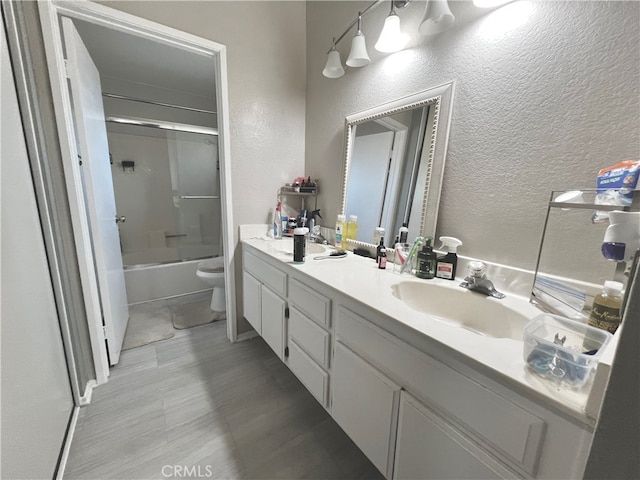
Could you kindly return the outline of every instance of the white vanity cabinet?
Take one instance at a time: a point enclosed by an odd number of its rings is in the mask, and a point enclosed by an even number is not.
[[[391,478],[393,453],[396,435],[395,431],[400,393],[400,387],[340,342],[336,341],[334,352],[334,362],[332,372],[332,397],[331,414],[334,419],[371,461],[387,478]]]
[[[287,279],[287,274],[250,253],[243,252],[244,269],[243,274],[243,302],[244,316],[265,341],[283,361],[285,357],[286,339],[286,325],[287,305],[285,300]]]
[[[344,294],[342,287],[334,286],[325,263],[317,270],[325,273],[324,281],[314,277],[314,262],[293,267],[251,245],[244,250],[244,315],[306,387],[387,479],[582,478],[593,429],[582,417],[552,403],[542,394],[488,368],[427,335],[420,334],[399,320],[368,306],[361,299]],[[496,343],[496,348],[505,345],[512,349],[513,343]]]
[[[331,341],[331,336],[328,330],[330,326],[331,300],[306,284],[290,276],[288,300],[290,304],[290,312],[288,322],[288,335],[289,355],[286,362],[293,372],[321,404],[326,408],[328,404],[329,378],[328,373]]]

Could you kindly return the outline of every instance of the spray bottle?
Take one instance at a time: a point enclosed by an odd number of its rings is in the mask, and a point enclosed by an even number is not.
[[[457,248],[462,245],[462,242],[457,238],[445,236],[438,237],[442,243],[442,245],[440,249],[446,252],[444,256],[437,257],[436,277],[439,278],[451,280],[455,280],[458,257],[457,259]]]

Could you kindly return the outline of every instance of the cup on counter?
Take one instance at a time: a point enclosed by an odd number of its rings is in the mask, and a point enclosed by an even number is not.
[[[409,255],[412,245],[408,243],[396,243],[394,250],[394,272],[399,273],[402,267]],[[408,266],[405,272],[411,273],[411,270]]]

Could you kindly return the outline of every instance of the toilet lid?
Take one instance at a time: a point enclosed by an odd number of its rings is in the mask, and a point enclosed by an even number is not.
[[[224,257],[221,256],[203,261],[198,264],[198,270],[209,273],[216,273],[224,271]]]

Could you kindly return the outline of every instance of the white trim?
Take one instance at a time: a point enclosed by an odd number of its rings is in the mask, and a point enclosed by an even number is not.
[[[91,380],[87,383],[84,394],[80,397],[79,402],[79,406],[84,406],[90,404],[92,397],[93,389],[98,385],[96,381],[95,380]]]
[[[56,473],[56,480],[61,480],[64,478],[64,474],[70,451],[73,438],[77,424],[80,410],[80,407],[74,406],[62,448],[62,450]]]
[[[227,310],[227,333],[230,341],[237,341],[237,331],[234,262],[235,238],[233,227],[231,180],[230,138],[229,127],[226,46],[116,10],[84,0],[71,2],[51,0],[46,2],[38,2],[60,143],[76,247],[96,373],[97,385],[106,382],[109,374],[106,348],[102,331],[102,319],[86,210],[81,186],[72,112],[65,72],[62,37],[57,16],[62,15],[148,39],[209,58],[214,62],[217,99],[222,202],[223,246],[225,253],[225,274]]]

